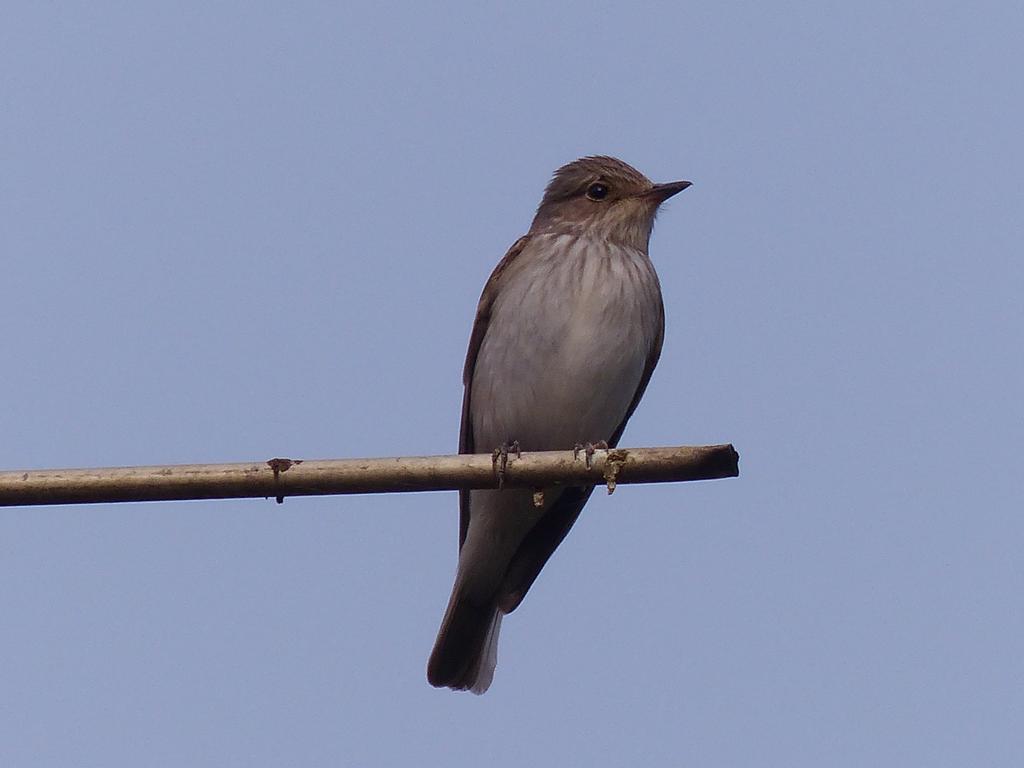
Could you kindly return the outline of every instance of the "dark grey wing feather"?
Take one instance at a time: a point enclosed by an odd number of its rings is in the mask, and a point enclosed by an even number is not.
[[[565,488],[551,507],[526,536],[510,563],[498,592],[499,607],[507,614],[513,611],[521,602],[544,566],[555,550],[564,539],[577,519],[593,490],[593,486]]]

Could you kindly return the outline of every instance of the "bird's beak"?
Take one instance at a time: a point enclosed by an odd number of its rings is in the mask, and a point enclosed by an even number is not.
[[[656,184],[643,195],[656,201],[660,204],[671,197],[691,186],[693,182],[687,181],[677,181],[661,184]]]

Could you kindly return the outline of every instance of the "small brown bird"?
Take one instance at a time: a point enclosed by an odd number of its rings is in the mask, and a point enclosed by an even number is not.
[[[460,453],[490,452],[500,447],[533,451],[567,449],[586,444],[616,445],[644,391],[660,355],[664,328],[664,313],[659,282],[648,254],[649,239],[659,205],[691,184],[688,180],[656,185],[631,166],[615,158],[601,156],[582,158],[555,171],[528,233],[514,244],[489,277],[479,302],[465,363]],[[535,506],[531,490],[519,489],[460,491],[459,561],[453,591],[427,668],[431,685],[483,693],[493,680],[501,619],[518,606],[550,556],[572,527],[594,487],[546,489],[541,506]]]

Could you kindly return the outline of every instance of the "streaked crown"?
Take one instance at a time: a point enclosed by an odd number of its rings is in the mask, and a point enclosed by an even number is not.
[[[658,208],[663,201],[689,186],[690,182],[674,182],[667,184],[655,184],[632,166],[616,158],[605,156],[591,156],[579,159],[558,169],[548,185],[531,227],[531,233],[567,233],[602,239],[646,251],[651,231]]]

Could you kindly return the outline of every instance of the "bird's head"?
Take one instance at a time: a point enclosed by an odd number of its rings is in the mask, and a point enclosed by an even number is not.
[[[531,233],[552,232],[569,232],[607,240],[646,251],[655,217],[661,202],[692,185],[689,181],[655,184],[634,168],[621,160],[605,156],[593,156],[579,159],[558,169],[547,187],[531,227]]]

